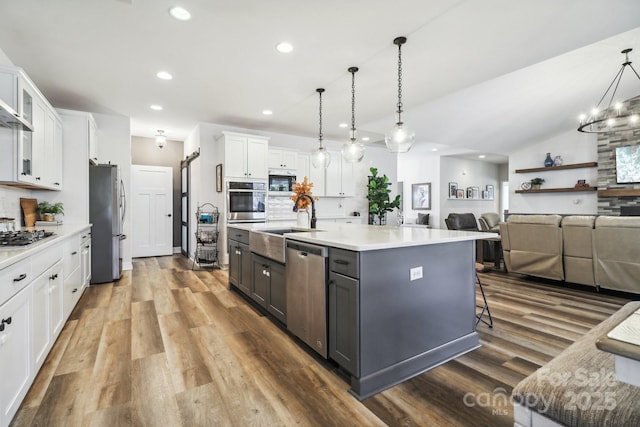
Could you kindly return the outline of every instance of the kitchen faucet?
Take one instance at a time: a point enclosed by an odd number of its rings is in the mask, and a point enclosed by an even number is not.
[[[302,194],[300,195],[299,195],[295,202],[293,210],[294,212],[298,212],[298,202],[304,197],[308,198],[311,201],[312,209],[310,224],[310,229],[315,229],[316,227],[316,220],[317,222],[315,207],[315,203],[313,197],[307,194]]]

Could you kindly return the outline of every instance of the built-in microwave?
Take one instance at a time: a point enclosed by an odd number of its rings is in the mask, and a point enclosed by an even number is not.
[[[268,188],[270,193],[291,193],[296,182],[296,173],[294,170],[270,169],[269,172],[268,184]]]
[[[267,191],[266,189],[267,183],[263,181],[259,182],[245,182],[231,181],[227,183],[227,220],[229,223],[248,222],[266,222],[266,201]]]

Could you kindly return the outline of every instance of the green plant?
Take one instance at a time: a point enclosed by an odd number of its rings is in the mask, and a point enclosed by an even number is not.
[[[540,185],[544,183],[545,181],[544,179],[540,178],[534,178],[530,181],[532,185]]]
[[[391,183],[386,175],[378,176],[378,170],[374,167],[370,168],[371,175],[368,187],[367,199],[369,200],[369,213],[378,216],[380,224],[384,223],[384,219],[386,212],[390,212],[395,208],[400,208],[400,196],[398,195],[392,200],[390,200],[390,195],[391,191],[388,187],[392,184]]]
[[[63,202],[58,202],[54,204],[45,201],[37,204],[37,211],[42,214],[64,214]]]

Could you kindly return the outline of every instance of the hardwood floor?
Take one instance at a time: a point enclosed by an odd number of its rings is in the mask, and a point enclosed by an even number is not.
[[[179,255],[134,260],[134,267],[117,283],[93,286],[86,291],[63,330],[11,425],[16,426],[203,426],[289,425],[494,426],[513,426],[513,417],[509,396],[514,386],[624,304],[626,299],[532,281],[501,273],[480,273],[494,321],[494,329],[479,324],[482,347],[359,403],[347,392],[349,385],[332,364],[315,357],[237,294],[228,290],[226,271],[191,271],[191,262]]]

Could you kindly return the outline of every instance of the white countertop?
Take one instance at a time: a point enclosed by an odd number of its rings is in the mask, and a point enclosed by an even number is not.
[[[0,269],[1,269],[25,258],[35,254],[57,243],[74,234],[77,234],[90,228],[91,224],[83,225],[62,225],[24,228],[23,230],[29,231],[35,229],[39,230],[43,229],[47,231],[53,231],[55,235],[26,246],[12,247],[0,247]]]
[[[285,233],[284,236],[288,239],[314,244],[339,248],[356,251],[364,251],[426,245],[453,242],[475,240],[500,237],[495,233],[462,231],[406,227],[382,226],[340,223],[324,223],[314,230],[308,229],[304,232]],[[284,223],[274,224],[231,224],[227,226],[239,229],[265,231],[271,229],[281,229],[286,226],[299,230],[306,230],[295,226],[294,221],[289,224]]]

